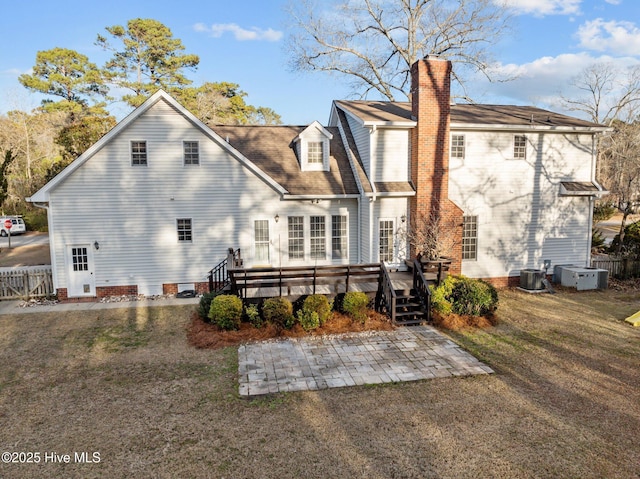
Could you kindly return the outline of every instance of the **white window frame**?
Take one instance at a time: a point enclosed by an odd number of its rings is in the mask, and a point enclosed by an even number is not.
[[[307,161],[308,165],[324,165],[325,161],[324,155],[325,147],[325,141],[322,140],[318,141],[306,141]]]
[[[177,218],[176,221],[177,238],[179,243],[193,243],[193,223],[192,218]]]
[[[301,215],[293,215],[287,217],[287,253],[290,261],[303,261],[305,258],[306,247],[305,249],[305,217]],[[299,243],[301,248],[301,253],[291,256],[292,242]],[[292,224],[291,219],[301,220],[301,223]],[[292,226],[299,226],[301,229],[292,231]],[[292,237],[292,233],[298,233],[301,235]]]
[[[130,140],[130,156],[131,166],[137,167],[139,166],[144,167],[148,166],[148,161],[149,153],[148,142],[145,140]],[[136,146],[144,144],[144,157],[142,162],[141,151],[134,151],[134,143]]]
[[[463,218],[462,245],[462,260],[467,261],[477,261],[478,257],[478,215],[464,215]]]
[[[465,135],[461,134],[451,134],[450,153],[450,157],[457,159],[465,159],[466,153],[466,140]],[[457,141],[461,141],[461,144],[458,144]]]
[[[183,166],[200,166],[200,155],[199,140],[183,140]],[[191,148],[194,143],[195,145],[196,151],[187,151],[188,147]],[[195,153],[195,159],[193,156]]]
[[[523,134],[513,135],[513,159],[522,159],[526,160],[527,156],[526,154],[527,148],[527,136]],[[522,140],[522,144],[518,144],[518,140]]]
[[[327,259],[327,223],[326,216],[322,215],[310,215],[309,220],[309,254],[310,260],[319,261],[317,260],[323,261]],[[316,230],[314,230],[314,224],[313,219],[315,218],[322,219],[322,236],[315,236]],[[321,251],[316,251],[316,246],[321,246]]]
[[[254,264],[271,265],[271,227],[269,219],[255,219],[253,222],[253,235],[254,257]],[[259,241],[257,232],[258,222],[260,222],[262,226],[266,224],[266,239],[262,238]],[[258,253],[259,247],[266,247],[266,259],[262,258],[258,258]]]
[[[349,220],[348,215],[344,214],[331,215],[331,256],[333,260],[348,260],[349,256]],[[344,225],[341,224],[340,230],[345,233],[338,236],[335,235],[335,218],[339,218],[341,223],[344,221]],[[336,250],[334,246],[336,240],[340,241],[341,245],[340,251],[343,253],[339,256],[336,255]],[[344,230],[342,230],[342,226],[344,226]]]
[[[397,254],[395,249],[396,241],[395,235],[396,231],[396,222],[394,218],[379,218],[378,223],[378,249],[377,247],[378,258],[380,262],[392,263],[396,261]],[[391,230],[390,238],[390,245],[388,243],[387,247],[390,246],[390,251],[391,256],[389,260],[383,259],[382,246],[383,234],[382,223],[390,223],[391,227],[390,232]],[[387,231],[388,227],[384,229]]]

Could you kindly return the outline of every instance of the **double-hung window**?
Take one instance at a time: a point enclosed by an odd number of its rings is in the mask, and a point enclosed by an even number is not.
[[[185,219],[177,219],[177,233],[179,242],[192,242],[192,221],[189,217]]]
[[[255,258],[256,263],[261,264],[269,264],[270,260],[270,252],[269,224],[268,220],[255,220],[254,224]]]
[[[183,141],[183,147],[184,165],[199,165],[199,145],[198,141]]]
[[[307,164],[317,164],[322,165],[324,161],[323,144],[322,142],[307,142]]]
[[[451,135],[451,143],[450,154],[451,158],[464,159],[465,157],[465,135]]]
[[[289,259],[304,259],[304,216],[288,216],[288,253]]]
[[[310,255],[311,259],[318,259],[322,260],[326,259],[326,241],[325,218],[324,216],[310,216]]]
[[[341,215],[334,215],[332,218],[332,259],[345,259],[348,257],[347,248],[347,216]]]
[[[513,155],[514,159],[526,159],[526,151],[527,141],[525,135],[514,135],[514,148]]]
[[[462,260],[476,260],[477,258],[478,223],[478,216],[463,216],[462,252]]]
[[[131,164],[134,166],[147,166],[147,141],[131,141]]]

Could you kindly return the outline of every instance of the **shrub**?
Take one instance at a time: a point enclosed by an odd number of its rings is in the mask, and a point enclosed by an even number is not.
[[[614,238],[610,247],[610,252],[617,252],[619,247],[621,253],[625,256],[633,258],[637,258],[640,257],[640,221],[626,225],[624,231],[624,237],[621,245],[620,242],[620,236],[618,233]]]
[[[279,297],[275,297],[273,298],[269,298],[264,302],[262,310],[264,319],[273,324],[279,329],[290,329],[293,325],[295,321],[293,314],[293,306],[291,302],[285,298]]]
[[[366,320],[369,301],[368,296],[363,292],[347,292],[342,300],[342,311],[354,319],[364,322]]]
[[[482,316],[495,311],[498,303],[498,297],[496,289],[488,283],[481,280],[468,278],[463,276],[449,276],[440,285],[432,290],[432,306],[434,310],[440,313],[445,314],[455,313],[461,315]]]
[[[307,309],[302,309],[297,312],[297,319],[300,324],[305,331],[310,331],[318,328],[321,324],[320,320],[319,315],[316,311],[312,311]]]
[[[329,318],[331,314],[332,305],[329,301],[326,296],[320,294],[316,294],[307,297],[303,303],[302,310],[309,312],[315,312],[318,316],[319,321],[320,325],[324,324]]]
[[[200,317],[206,322],[210,322],[209,314],[211,306],[211,303],[214,298],[220,294],[216,292],[210,292],[202,295],[199,304],[197,312]]]
[[[253,325],[256,328],[261,328],[264,322],[259,312],[258,306],[255,304],[249,304],[245,309],[245,315],[249,323]]]
[[[209,318],[223,330],[233,330],[239,328],[242,315],[243,306],[240,298],[234,295],[218,295],[212,300],[209,314]]]

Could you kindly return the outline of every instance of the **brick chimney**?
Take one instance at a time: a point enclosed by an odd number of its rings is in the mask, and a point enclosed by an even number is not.
[[[439,216],[443,225],[449,229],[451,234],[456,236],[454,248],[450,255],[453,259],[451,271],[458,275],[461,270],[462,210],[448,198],[450,127],[450,104],[451,62],[434,56],[428,56],[411,66],[411,92],[412,114],[418,125],[411,131],[411,178],[416,189],[416,194],[411,203],[410,210],[410,219],[412,227],[423,224],[434,215]],[[417,251],[411,251],[413,257]]]

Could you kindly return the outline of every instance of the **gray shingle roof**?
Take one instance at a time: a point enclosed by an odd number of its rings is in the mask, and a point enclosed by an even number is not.
[[[357,186],[337,128],[326,127],[333,137],[330,143],[330,171],[301,171],[292,140],[308,126],[215,126],[210,128],[224,139],[228,139],[228,143],[284,188],[292,195],[333,195],[358,194]]]
[[[575,127],[579,128],[602,127],[601,125],[531,106],[498,105],[478,104],[453,104],[451,108],[451,122],[457,124],[475,124],[520,126]],[[407,102],[357,101],[335,101],[337,105],[365,122],[392,122],[396,123],[413,121],[411,113],[411,104]]]

